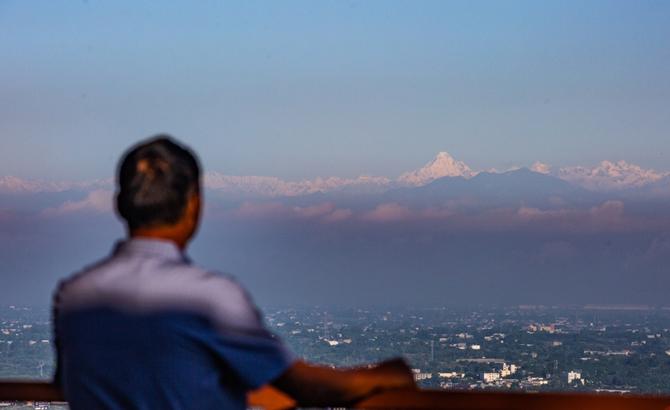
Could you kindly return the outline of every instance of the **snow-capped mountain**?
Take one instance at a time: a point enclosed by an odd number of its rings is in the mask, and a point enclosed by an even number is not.
[[[85,182],[47,182],[42,180],[32,181],[25,180],[11,176],[6,176],[0,180],[0,193],[26,193],[49,192],[59,192],[71,190],[88,190],[109,187],[113,185],[113,179],[84,181]]]
[[[365,174],[356,179],[345,179],[337,177],[331,177],[327,179],[305,180],[298,182],[286,182],[278,178],[254,176],[227,176],[211,171],[205,174],[205,183],[206,187],[234,197],[263,197],[296,196],[312,194],[318,192],[324,193],[341,190],[355,190],[360,193],[371,192],[379,193],[395,187],[415,187],[425,185],[437,179],[447,176],[462,176],[468,179],[477,174],[461,161],[456,161],[446,152],[440,152],[434,159],[425,166],[404,174],[394,181],[384,177],[375,177],[371,175]]]
[[[356,179],[332,177],[326,179],[304,180],[298,182],[284,181],[276,177],[223,175],[213,171],[204,174],[204,186],[232,200],[239,200],[259,198],[292,197],[318,193],[379,194],[395,188],[408,188],[424,186],[444,177],[462,177],[468,180],[481,172],[469,168],[464,162],[455,160],[446,152],[440,152],[434,159],[421,168],[403,174],[395,180],[365,174]],[[670,173],[660,173],[621,161],[615,163],[604,161],[593,168],[579,166],[560,168],[538,162],[529,169],[536,172],[562,179],[593,191],[619,190],[646,186],[653,183],[657,184],[670,179]],[[76,191],[85,191],[102,188],[107,189],[113,187],[113,179],[78,182],[47,182],[42,180],[30,181],[9,176],[0,179],[0,193],[5,194]],[[505,172],[516,171],[519,167],[511,167]],[[501,173],[493,168],[489,173]],[[665,183],[661,191],[666,192]]]
[[[318,178],[313,181],[305,180],[298,182],[286,182],[278,178],[254,176],[227,176],[211,171],[205,174],[205,187],[212,189],[233,197],[263,197],[296,196],[312,194],[318,192],[326,192],[356,187],[375,191],[381,188],[390,186],[391,181],[383,177],[374,177],[370,175],[362,175],[355,180],[333,177],[326,179]]]
[[[474,176],[479,172],[473,172],[463,161],[456,161],[446,152],[440,152],[434,159],[425,166],[412,172],[408,172],[400,176],[396,181],[401,186],[407,187],[422,186],[427,184],[437,179],[447,176],[462,176],[469,179]]]
[[[531,167],[531,170],[553,176],[579,185],[585,188],[596,191],[601,190],[609,190],[630,188],[643,186],[659,180],[669,175],[670,173],[658,173],[653,170],[646,170],[636,165],[630,164],[622,160],[615,164],[608,161],[603,161],[595,167],[590,168],[579,166],[559,168],[537,162]]]

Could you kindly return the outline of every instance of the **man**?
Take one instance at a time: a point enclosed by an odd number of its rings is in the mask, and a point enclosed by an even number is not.
[[[302,406],[349,406],[364,397],[384,389],[415,386],[411,373],[402,361],[387,362],[370,369],[337,370],[308,364],[297,358],[267,331],[257,310],[247,293],[233,278],[193,266],[183,252],[197,230],[201,210],[200,171],[196,158],[168,136],[160,136],[132,148],[125,156],[118,170],[117,211],[127,224],[129,238],[117,245],[112,255],[62,283],[55,294],[54,316],[57,358],[56,382],[74,410],[120,409],[245,409],[246,392],[269,383],[292,397]]]

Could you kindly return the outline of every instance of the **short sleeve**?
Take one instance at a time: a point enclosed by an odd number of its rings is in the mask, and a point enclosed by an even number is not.
[[[285,347],[281,342],[266,331],[245,335],[234,335],[216,334],[212,346],[216,352],[239,378],[248,389],[255,389],[275,379],[291,367],[297,358],[295,354]]]
[[[211,297],[210,316],[214,328],[210,342],[217,355],[226,363],[249,389],[254,389],[273,380],[287,370],[296,361],[297,356],[291,351],[277,338],[269,332],[263,322],[260,314],[247,292],[233,279],[224,275],[215,274],[209,287]]]

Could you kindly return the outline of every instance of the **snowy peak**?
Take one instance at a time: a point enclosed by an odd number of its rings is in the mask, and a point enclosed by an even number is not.
[[[388,186],[391,181],[386,178],[373,176],[365,174],[354,180],[335,177],[331,177],[325,180],[318,176],[314,181],[304,180],[297,182],[287,182],[275,177],[249,176],[232,176],[222,175],[216,172],[210,171],[205,174],[204,183],[205,187],[216,190],[228,195],[241,198],[293,196],[307,195],[319,192],[323,193],[348,188],[368,189],[376,192],[381,187]]]
[[[5,192],[19,193],[40,192],[59,192],[68,189],[68,183],[60,183],[46,182],[41,180],[35,181],[28,181],[17,178],[10,175],[0,179],[0,191]]]
[[[287,182],[275,177],[251,176],[232,176],[210,171],[204,174],[204,186],[234,200],[308,195],[318,193],[330,193],[339,192],[347,195],[368,194],[379,194],[394,188],[423,186],[443,177],[459,177],[470,178],[480,173],[470,169],[464,162],[455,160],[446,152],[440,152],[436,157],[424,166],[413,171],[405,173],[394,181],[387,178],[364,174],[355,179],[332,177],[325,179],[318,177],[313,180],[304,180],[297,182]],[[578,166],[559,168],[537,161],[529,170],[568,181],[594,191],[619,190],[644,186],[656,182],[670,181],[670,172],[659,173],[622,161],[615,162],[604,161],[592,168]],[[49,182],[41,180],[33,181],[24,180],[11,176],[0,178],[0,194],[13,194],[78,190],[109,189],[113,184],[113,179],[78,182]],[[519,167],[512,167],[503,172],[515,171]],[[502,173],[495,169],[491,169],[488,173]]]
[[[626,163],[625,161],[620,161],[615,164],[608,161],[604,161],[593,168],[586,168],[581,166],[561,168],[556,176],[562,179],[576,183],[588,189],[595,190],[607,190],[620,189],[643,186],[656,181],[668,175],[668,173],[658,173],[653,170],[646,170],[636,165]]]
[[[536,172],[544,174],[550,174],[552,169],[552,168],[549,164],[545,164],[538,162],[540,161],[535,161],[537,162],[531,166],[530,170],[534,172]]]
[[[456,161],[446,152],[440,152],[433,160],[423,167],[412,172],[408,172],[402,175],[396,180],[400,185],[408,187],[425,185],[437,179],[447,176],[462,176],[466,178],[470,178],[477,174],[477,172],[473,172],[466,164],[461,161]]]
[[[592,176],[606,177],[615,178],[622,181],[630,178],[634,178],[638,181],[642,182],[646,180],[650,180],[649,182],[662,178],[665,175],[656,173],[652,170],[645,170],[638,166],[631,164],[629,164],[622,160],[614,164],[608,161],[604,161],[592,170]]]
[[[437,179],[447,176],[461,176],[469,178],[477,174],[461,161],[456,161],[446,152],[441,152],[425,166],[414,171],[405,173],[395,181],[382,177],[375,177],[366,173],[355,179],[347,179],[336,177],[331,177],[325,180],[319,177],[314,180],[303,180],[299,182],[286,182],[278,178],[255,176],[227,176],[210,171],[205,174],[205,186],[230,196],[242,198],[291,196],[307,195],[319,192],[323,193],[346,190],[350,192],[365,193],[380,193],[397,186],[410,187],[423,186]]]
[[[113,184],[113,179],[101,180],[96,180],[80,182],[48,182],[41,180],[33,181],[29,181],[14,177],[10,175],[0,179],[0,193],[9,193],[13,194],[22,193],[53,192],[60,192],[70,190],[85,190],[108,187]]]
[[[543,173],[574,183],[591,190],[615,190],[636,187],[640,187],[651,183],[670,175],[670,173],[658,173],[653,170],[646,170],[636,165],[630,164],[622,160],[615,163],[608,161],[604,161],[592,168],[580,166],[558,168],[550,165],[537,162],[531,167],[532,171]]]

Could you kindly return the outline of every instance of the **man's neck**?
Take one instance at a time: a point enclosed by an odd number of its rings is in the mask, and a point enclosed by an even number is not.
[[[139,238],[160,239],[172,241],[178,246],[180,250],[184,251],[188,243],[195,234],[200,217],[201,203],[201,198],[198,192],[190,196],[187,206],[181,218],[175,223],[171,225],[164,225],[134,229],[130,230],[129,236],[132,238]]]
[[[176,244],[180,250],[184,251],[186,248],[191,236],[186,234],[183,229],[178,229],[174,226],[166,226],[164,227],[143,228],[134,230],[130,232],[130,238],[136,238],[157,239],[170,241]]]

